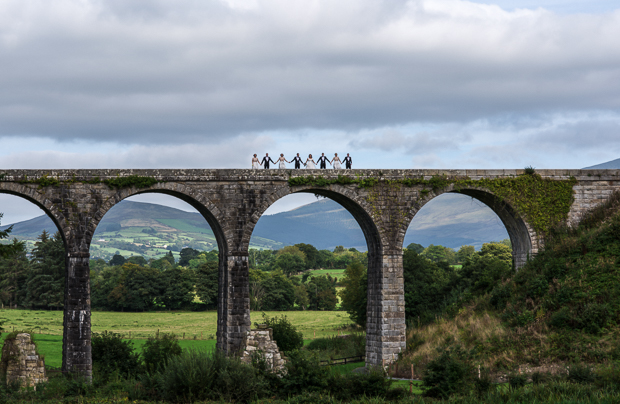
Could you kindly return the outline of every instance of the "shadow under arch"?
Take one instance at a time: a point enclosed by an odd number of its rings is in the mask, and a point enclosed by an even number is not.
[[[516,270],[523,267],[529,258],[537,252],[537,242],[535,233],[531,227],[517,211],[508,203],[503,199],[497,196],[487,189],[479,188],[455,189],[453,185],[444,190],[432,194],[420,202],[417,208],[414,208],[414,212],[409,221],[409,225],[414,217],[424,205],[443,194],[448,193],[462,194],[474,198],[487,206],[499,217],[507,231],[512,245],[512,249],[513,263]]]
[[[384,271],[384,266],[388,265],[385,258],[385,238],[368,212],[371,211],[364,200],[346,188],[339,185],[331,185],[327,188],[315,188],[311,186],[303,187],[283,188],[278,192],[266,198],[266,200],[253,215],[251,227],[244,235],[243,245],[249,245],[251,234],[260,218],[269,207],[278,200],[289,195],[297,193],[310,193],[328,198],[338,203],[352,215],[362,230],[367,244],[368,254],[367,318],[366,335],[366,363],[372,366],[380,365],[383,359],[390,358],[385,353],[385,347],[392,342],[399,343],[404,336],[404,313],[392,313],[396,316],[402,315],[402,321],[393,321],[394,324],[402,322],[403,332],[395,331],[390,336],[383,327],[387,326],[385,312],[390,310],[385,307],[386,281]],[[402,263],[401,261],[400,270],[402,277]]]

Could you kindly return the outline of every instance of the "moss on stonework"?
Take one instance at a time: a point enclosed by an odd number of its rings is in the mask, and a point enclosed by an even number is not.
[[[529,173],[513,177],[497,178],[485,178],[473,180],[468,177],[458,177],[434,176],[428,179],[422,177],[391,180],[384,180],[374,177],[359,177],[353,178],[341,175],[336,178],[328,179],[320,176],[294,177],[289,178],[288,182],[290,186],[311,185],[309,186],[324,187],[334,184],[345,185],[355,184],[360,188],[372,188],[380,184],[391,185],[400,185],[408,187],[420,187],[419,198],[425,198],[431,191],[437,193],[452,185],[455,192],[466,189],[479,188],[487,190],[508,204],[527,220],[536,232],[543,234],[547,233],[551,227],[567,220],[569,211],[574,200],[573,187],[578,181],[574,178],[563,180],[558,180],[543,178],[537,174]]]
[[[152,177],[141,176],[133,175],[130,176],[120,177],[120,176],[112,179],[108,179],[101,181],[111,189],[125,188],[128,187],[145,188],[150,187],[160,181]]]
[[[129,187],[146,188],[151,186],[159,182],[161,182],[152,177],[133,175],[102,180],[98,177],[94,177],[89,180],[76,180],[74,175],[71,179],[62,181],[57,178],[49,176],[47,174],[35,179],[30,179],[26,176],[22,179],[15,182],[22,184],[36,184],[40,187],[67,185],[75,183],[96,184],[102,183],[106,185],[111,189],[117,189]],[[0,177],[1,180],[6,174],[2,174]]]

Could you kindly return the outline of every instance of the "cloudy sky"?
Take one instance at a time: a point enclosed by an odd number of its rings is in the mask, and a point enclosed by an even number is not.
[[[252,153],[319,154],[352,153],[355,168],[480,168],[579,168],[620,158],[620,0],[499,0],[479,1],[441,0],[181,0],[171,1],[84,0],[2,0],[0,8],[0,168],[248,168]],[[3,224],[15,221],[11,203],[3,196],[0,209],[6,213]]]

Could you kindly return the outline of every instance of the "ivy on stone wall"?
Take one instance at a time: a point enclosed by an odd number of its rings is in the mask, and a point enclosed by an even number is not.
[[[422,177],[391,180],[383,180],[373,177],[359,177],[353,178],[340,175],[336,178],[328,179],[320,176],[294,177],[289,178],[288,182],[290,186],[308,185],[312,186],[323,187],[334,184],[345,185],[355,184],[360,188],[372,188],[379,184],[394,185],[400,185],[408,187],[420,187],[419,198],[425,198],[431,191],[436,193],[452,185],[456,192],[467,189],[481,189],[489,191],[501,200],[506,202],[525,218],[537,233],[546,234],[552,226],[567,220],[569,211],[574,199],[573,194],[573,186],[577,183],[577,179],[556,180],[542,177],[534,172],[513,177],[499,178],[486,178],[475,180],[465,177],[432,176],[429,180]]]
[[[120,177],[120,176],[112,179],[108,179],[101,181],[106,185],[112,189],[124,188],[128,187],[145,188],[150,187],[160,181],[152,177],[141,176],[133,175],[130,176]]]

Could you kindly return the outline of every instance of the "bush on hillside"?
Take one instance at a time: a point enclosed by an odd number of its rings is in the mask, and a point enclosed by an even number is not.
[[[439,356],[428,363],[423,373],[423,387],[425,396],[445,399],[452,395],[459,393],[464,393],[468,388],[468,384],[471,378],[472,368],[466,352],[459,347],[455,347],[441,351]]]

